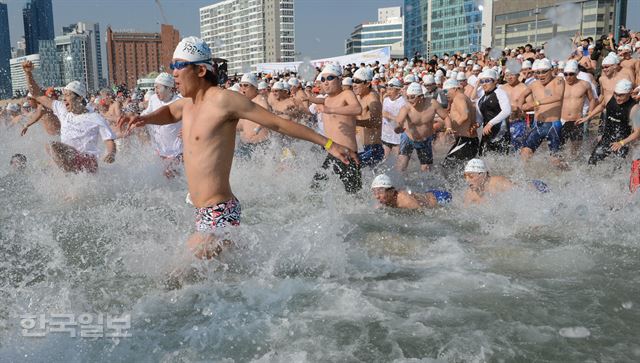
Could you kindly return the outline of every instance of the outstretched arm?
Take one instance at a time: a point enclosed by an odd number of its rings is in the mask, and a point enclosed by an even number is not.
[[[41,108],[44,106],[39,105],[33,115],[31,115],[30,119],[26,125],[23,128],[21,132],[21,136],[24,136],[30,126],[36,123],[40,120],[44,113],[43,109]]]
[[[229,110],[234,110],[234,118],[240,118],[252,121],[277,132],[296,138],[305,140],[325,147],[328,152],[348,165],[350,159],[358,162],[358,158],[356,152],[338,144],[307,127],[289,120],[284,119],[269,112],[262,107],[252,102],[241,95],[229,92],[223,101]]]
[[[168,105],[166,105],[151,113],[139,116],[120,117],[117,122],[117,126],[120,130],[126,127],[127,131],[143,126],[147,124],[164,125],[175,123],[182,119],[182,113],[184,105],[188,102],[192,102],[190,98],[182,98]]]

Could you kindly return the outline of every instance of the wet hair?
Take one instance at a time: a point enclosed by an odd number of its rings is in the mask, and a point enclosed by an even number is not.
[[[220,79],[218,73],[218,68],[216,64],[213,64],[213,71],[207,69],[205,76],[203,77],[205,81],[206,81],[210,83],[214,86],[218,86],[219,84]],[[198,65],[192,65],[192,67],[196,67]]]

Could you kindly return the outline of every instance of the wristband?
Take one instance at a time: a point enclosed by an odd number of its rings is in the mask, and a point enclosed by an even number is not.
[[[624,146],[625,144],[626,143],[622,140],[621,140],[618,142],[622,145],[620,146]]]
[[[327,143],[324,145],[324,149],[328,152],[331,147],[333,143],[333,140],[332,139],[328,139]]]
[[[537,100],[534,102],[535,106],[540,106],[541,105],[539,101]]]

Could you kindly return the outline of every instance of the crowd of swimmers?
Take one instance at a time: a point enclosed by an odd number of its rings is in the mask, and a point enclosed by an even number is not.
[[[488,155],[512,155],[526,163],[543,149],[548,149],[550,165],[561,170],[595,165],[607,158],[631,159],[629,190],[634,193],[640,183],[640,154],[632,152],[631,146],[640,136],[640,116],[636,100],[640,99],[640,60],[634,55],[640,48],[634,34],[615,43],[611,36],[595,45],[591,39],[580,39],[569,59],[549,60],[542,50],[528,45],[514,49],[438,56],[358,64],[318,64],[316,74],[308,80],[292,71],[279,74],[248,73],[220,84],[208,45],[196,36],[183,39],[175,49],[170,73],[160,73],[155,80],[154,91],[117,94],[107,89],[90,96],[82,82],[72,81],[59,93],[51,88],[44,90],[33,79],[33,65],[27,61],[23,65],[30,92],[22,110],[14,103],[2,110],[2,123],[25,137],[32,126],[40,122],[45,132],[57,138],[45,146],[54,163],[67,172],[97,173],[100,162],[113,163],[132,137],[150,145],[165,166],[164,175],[169,179],[185,170],[191,203],[196,207],[196,231],[187,244],[199,257],[215,257],[229,241],[224,238],[225,227],[241,223],[241,204],[231,191],[229,176],[234,155],[250,161],[256,150],[278,150],[274,157],[291,157],[293,153],[286,141],[296,137],[320,145],[328,153],[311,182],[315,187],[336,176],[348,194],[362,190],[362,168],[368,168],[377,174],[371,185],[372,195],[384,206],[411,209],[439,207],[453,199],[447,190],[408,191],[397,187],[389,174],[405,175],[415,150],[419,173],[443,172],[446,176],[465,180],[464,204],[482,203],[491,195],[517,187],[508,177],[490,174],[484,159]],[[434,144],[449,149],[434,168]],[[541,192],[549,191],[544,183],[538,180],[530,184]],[[583,155],[583,150],[593,144],[591,151]],[[278,132],[290,138],[275,137]],[[101,156],[99,144],[105,145]]]

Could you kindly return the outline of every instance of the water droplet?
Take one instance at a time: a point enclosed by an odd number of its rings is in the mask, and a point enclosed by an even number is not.
[[[566,60],[571,54],[575,50],[573,44],[569,38],[565,36],[558,36],[551,39],[545,44],[544,48],[546,57],[551,60]]]
[[[633,303],[631,301],[627,301],[627,302],[622,303],[622,307],[625,309],[631,309],[633,307]]]
[[[548,19],[554,24],[569,28],[576,26],[580,23],[581,17],[579,14],[581,14],[581,9],[579,5],[571,3],[567,3],[551,8],[546,11],[544,15]]]

